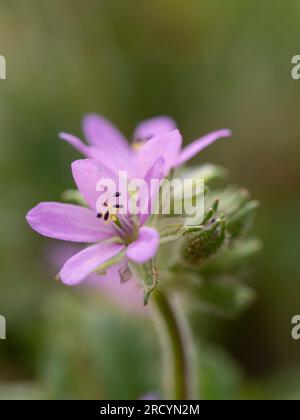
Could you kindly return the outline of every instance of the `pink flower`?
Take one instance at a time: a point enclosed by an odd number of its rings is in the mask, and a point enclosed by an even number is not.
[[[107,224],[99,215],[96,208],[97,199],[99,194],[96,190],[97,183],[103,178],[116,179],[116,174],[111,170],[91,159],[73,161],[72,168],[73,177],[78,188],[90,208],[75,205],[50,202],[41,203],[29,211],[26,218],[30,226],[39,233],[45,236],[66,241],[80,243],[93,243],[89,246],[66,261],[59,274],[61,279],[65,284],[72,285],[80,283],[92,272],[110,264],[117,263],[126,266],[128,259],[138,264],[143,264],[152,259],[155,255],[158,249],[160,237],[158,232],[154,229],[145,225],[147,218],[143,214],[133,218],[128,214],[117,217],[118,224],[112,221]],[[148,184],[153,179],[162,179],[163,175],[164,159],[158,158],[154,165],[147,170],[144,179]]]
[[[91,114],[84,118],[83,129],[88,145],[71,134],[61,133],[60,138],[71,144],[88,158],[72,163],[73,176],[78,189],[90,208],[75,205],[49,202],[41,203],[27,213],[27,221],[34,230],[45,236],[71,242],[93,244],[75,254],[65,262],[59,274],[61,279],[65,284],[74,285],[79,283],[95,271],[100,271],[104,267],[106,283],[112,294],[119,294],[115,282],[119,279],[118,273],[126,271],[128,259],[138,264],[143,264],[155,257],[159,244],[159,233],[154,229],[146,225],[148,214],[140,214],[136,219],[129,216],[118,216],[118,223],[105,224],[103,218],[99,220],[96,205],[98,196],[96,185],[100,178],[116,178],[116,171],[126,171],[129,178],[143,178],[150,187],[151,179],[161,179],[168,174],[171,169],[183,164],[206,147],[221,137],[227,137],[232,133],[225,129],[214,132],[198,139],[182,150],[182,137],[173,120],[165,116],[153,118],[139,124],[134,132],[132,148],[123,135],[109,122],[99,115]],[[150,195],[147,205],[149,209],[154,197]]]
[[[164,172],[164,176],[168,174],[170,169],[181,165],[193,157],[205,148],[220,138],[231,136],[230,130],[224,129],[213,132],[198,139],[182,149],[182,136],[176,127],[176,123],[171,118],[163,116],[144,121],[138,125],[134,133],[134,142],[132,148],[121,132],[102,116],[95,114],[88,114],[83,121],[83,131],[89,145],[85,144],[78,138],[70,134],[64,133],[60,133],[60,138],[66,141],[81,152],[85,157],[93,158],[111,168],[117,168],[120,170],[126,170],[128,174],[134,177],[140,177],[145,175],[145,167],[148,168],[153,165],[160,156],[165,160]]]

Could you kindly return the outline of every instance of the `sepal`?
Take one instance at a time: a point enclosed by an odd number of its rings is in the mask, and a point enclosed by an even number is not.
[[[147,306],[151,293],[156,289],[158,282],[158,273],[156,265],[154,259],[144,264],[137,264],[132,261],[129,261],[129,267],[131,271],[135,276],[141,283],[143,287],[144,291],[144,305]]]

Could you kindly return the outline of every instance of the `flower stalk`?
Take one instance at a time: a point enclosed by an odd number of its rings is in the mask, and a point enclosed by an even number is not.
[[[162,348],[162,364],[163,368],[162,373],[164,380],[164,384],[165,399],[174,400],[187,400],[195,398],[195,383],[192,366],[193,360],[193,352],[191,336],[186,320],[182,317],[179,306],[169,299],[162,290],[156,290],[151,297],[151,303],[152,311]]]

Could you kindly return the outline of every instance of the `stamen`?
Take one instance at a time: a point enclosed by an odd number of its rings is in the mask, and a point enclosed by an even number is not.
[[[103,206],[108,209],[103,213],[104,212],[99,212],[97,215],[98,220],[99,219],[103,218],[105,223],[109,223],[111,221],[117,225],[119,226],[120,224],[119,220],[113,209],[119,209],[123,207],[123,205],[119,204],[118,203],[112,206],[111,207],[107,201],[103,203]],[[122,194],[118,192],[114,195],[119,197]]]
[[[117,192],[112,195],[115,197],[120,197],[121,196],[121,192]]]

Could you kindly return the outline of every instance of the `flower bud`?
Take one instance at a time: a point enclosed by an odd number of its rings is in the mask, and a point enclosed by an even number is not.
[[[224,242],[225,238],[225,228],[226,226],[225,221],[222,217],[222,219],[214,219],[210,220],[208,226],[204,226],[203,229],[193,233],[188,234],[186,242],[183,248],[183,257],[184,261],[188,263],[193,265],[197,265],[201,264],[201,262],[217,252],[220,248]]]

